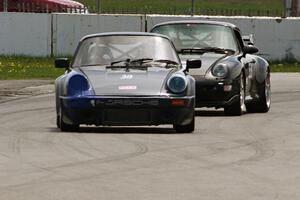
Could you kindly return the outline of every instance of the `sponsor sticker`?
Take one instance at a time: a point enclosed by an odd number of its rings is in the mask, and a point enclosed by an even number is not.
[[[137,88],[137,86],[131,85],[127,85],[123,86],[119,86],[118,89],[121,90],[136,90]]]

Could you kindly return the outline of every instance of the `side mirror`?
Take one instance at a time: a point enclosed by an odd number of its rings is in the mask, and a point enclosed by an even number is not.
[[[244,55],[247,54],[253,54],[258,52],[260,50],[258,48],[253,45],[246,45],[245,47],[244,45],[244,50],[243,51]]]
[[[189,71],[189,69],[196,69],[201,67],[202,63],[202,61],[200,60],[194,59],[190,59],[192,60],[187,60],[186,63],[186,71]]]
[[[55,59],[55,68],[62,68],[69,69],[70,63],[69,59],[67,58],[59,58]]]

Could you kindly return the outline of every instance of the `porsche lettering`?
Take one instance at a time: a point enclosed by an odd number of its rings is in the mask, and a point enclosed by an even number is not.
[[[96,102],[97,106],[103,105],[110,106],[118,106],[122,105],[127,106],[146,106],[144,105],[151,106],[157,106],[159,105],[159,101],[155,99],[146,100],[134,99],[136,100],[126,99],[111,99],[107,100],[99,100]]]

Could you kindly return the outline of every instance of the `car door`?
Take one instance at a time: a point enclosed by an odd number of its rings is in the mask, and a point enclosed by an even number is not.
[[[253,79],[255,76],[255,61],[254,57],[250,54],[246,54],[245,56],[242,52],[241,57],[241,59],[240,60],[243,66],[243,68],[245,72],[245,89],[246,97],[250,95],[251,87],[253,80]],[[235,31],[235,35],[238,43],[241,49],[245,48],[244,47],[244,44],[239,30],[236,29]]]
[[[256,62],[254,58],[251,54],[246,54],[245,57],[242,58],[242,62],[244,67],[245,73],[245,86],[246,96],[250,95],[250,91],[252,90],[252,84],[255,77],[255,64]]]

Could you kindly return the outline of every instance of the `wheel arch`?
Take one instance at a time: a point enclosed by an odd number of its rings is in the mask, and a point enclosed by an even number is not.
[[[270,70],[269,63],[264,59],[260,57],[256,57],[256,61],[255,74],[255,78],[257,82],[258,83],[260,84],[264,82],[270,72]]]
[[[187,76],[188,85],[187,94],[189,96],[194,96],[196,95],[195,80],[192,76],[188,75]]]
[[[59,97],[63,95],[65,93],[64,89],[65,91],[64,83],[66,78],[66,74],[64,74],[60,76],[55,80],[55,93],[56,107],[56,111],[57,115],[59,115],[59,111],[60,103]]]
[[[233,81],[239,78],[242,72],[245,78],[245,71],[244,67],[240,64],[238,65],[237,65],[233,68],[235,69],[232,69],[230,77],[231,80]]]

